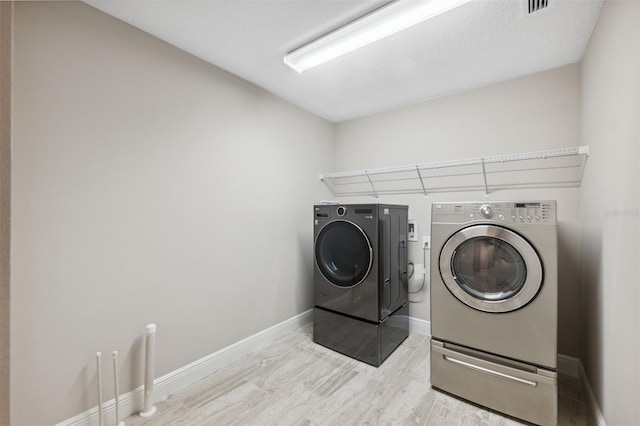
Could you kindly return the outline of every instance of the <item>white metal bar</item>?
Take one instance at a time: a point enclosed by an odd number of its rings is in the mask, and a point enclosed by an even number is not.
[[[370,184],[371,184],[372,190],[376,198],[379,198],[379,196],[376,190],[375,186],[368,173],[365,171],[367,178],[368,179]]]
[[[117,350],[112,352],[113,360],[114,386],[115,404],[115,413],[116,419],[115,426],[125,426],[124,421],[121,421],[120,415],[119,384],[118,361],[118,354]]]
[[[482,170],[483,178],[484,182],[485,196],[488,196],[488,190],[487,181],[485,163],[483,159],[482,164]]]
[[[579,155],[579,147],[574,147],[572,148],[567,148],[552,150],[532,152],[522,153],[516,154],[485,157],[484,162],[489,163],[519,161],[554,158],[559,157]]]
[[[155,354],[155,344],[156,324],[148,324],[146,328],[145,365],[143,409],[139,414],[142,417],[147,418],[153,416],[157,410],[153,403],[154,374]]]
[[[458,167],[471,166],[479,164],[483,160],[480,158],[476,158],[472,159],[452,160],[447,161],[428,163],[419,164],[418,166],[421,170],[438,169],[443,168]]]
[[[424,193],[425,197],[428,195],[426,189],[424,185],[423,179],[418,166],[416,166],[416,171],[420,180],[421,185]]]
[[[578,182],[580,185],[582,181],[584,176],[584,172],[586,165],[586,164],[588,157],[588,146],[586,146],[586,152],[581,162],[579,175]]]
[[[103,396],[102,381],[101,358],[101,352],[96,352],[97,374],[98,399],[98,408],[99,426],[104,426],[104,417]]]

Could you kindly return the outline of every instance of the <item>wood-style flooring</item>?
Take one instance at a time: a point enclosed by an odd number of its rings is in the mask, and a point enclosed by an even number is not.
[[[172,395],[167,400],[156,403],[158,413],[147,420],[135,415],[124,420],[129,425],[338,425],[520,425],[517,421],[433,390],[430,386],[429,351],[429,338],[422,335],[412,335],[378,368],[367,365],[313,343],[310,324],[281,338],[273,344],[242,358]],[[591,423],[582,389],[577,379],[561,376],[559,387],[559,425],[586,425]]]

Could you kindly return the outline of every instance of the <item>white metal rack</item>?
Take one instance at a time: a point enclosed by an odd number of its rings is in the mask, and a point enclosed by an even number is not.
[[[588,146],[574,147],[542,151],[447,161],[345,172],[320,174],[320,178],[335,196],[376,196],[394,194],[406,194],[423,193],[426,197],[429,193],[484,190],[486,196],[491,191],[502,189],[568,187],[580,186],[589,151]]]

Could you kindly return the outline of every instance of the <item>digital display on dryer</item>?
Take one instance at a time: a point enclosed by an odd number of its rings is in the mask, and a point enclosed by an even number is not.
[[[540,208],[540,203],[515,203],[514,206],[516,208]]]

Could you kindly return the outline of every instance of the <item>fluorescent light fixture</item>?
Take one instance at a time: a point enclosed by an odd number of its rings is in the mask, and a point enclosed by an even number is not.
[[[284,58],[284,62],[299,73],[326,62],[419,23],[430,18],[467,3],[472,0],[396,0],[333,31],[298,48],[287,54]]]

